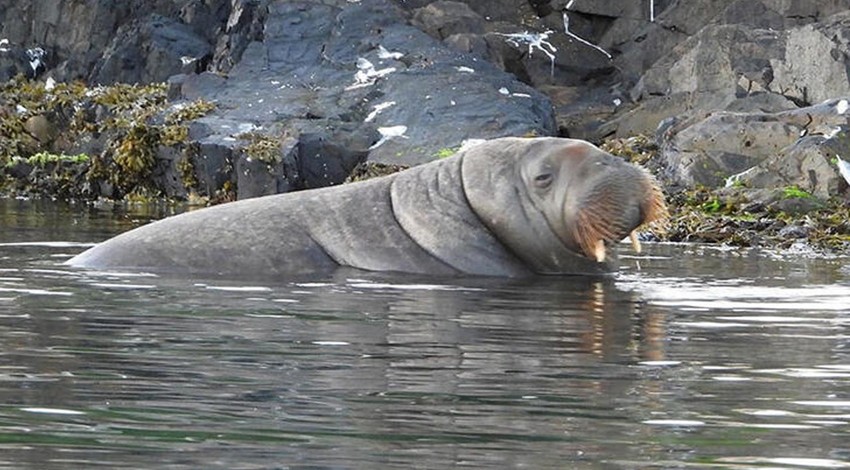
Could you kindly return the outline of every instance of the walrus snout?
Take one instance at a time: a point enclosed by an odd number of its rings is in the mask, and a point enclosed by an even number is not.
[[[662,190],[653,176],[648,171],[612,156],[616,161],[607,158],[592,163],[597,169],[584,183],[585,189],[579,198],[581,202],[573,207],[578,207],[577,213],[572,217],[577,221],[573,226],[573,237],[584,255],[601,263],[607,259],[607,245],[614,243],[629,237],[636,252],[640,252],[641,248],[636,229],[648,223],[666,218],[667,211]]]

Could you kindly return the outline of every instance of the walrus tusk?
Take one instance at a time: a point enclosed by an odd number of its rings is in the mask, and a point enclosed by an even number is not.
[[[606,257],[606,251],[604,241],[601,239],[596,242],[594,249],[594,255],[597,262],[601,263],[605,261]]]
[[[636,253],[641,253],[642,249],[642,248],[638,235],[637,231],[632,231],[629,236],[633,248]]]

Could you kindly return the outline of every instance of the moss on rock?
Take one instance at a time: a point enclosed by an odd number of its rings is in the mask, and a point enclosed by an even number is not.
[[[272,136],[256,132],[248,132],[237,136],[248,143],[242,148],[245,155],[254,160],[260,161],[270,165],[281,162],[281,140]]]
[[[34,161],[52,158],[62,160],[63,165],[77,165],[80,178],[77,189],[69,188],[70,198],[81,199],[104,197],[120,199],[129,194],[157,195],[161,192],[150,178],[157,164],[157,156],[160,146],[184,149],[189,145],[189,131],[186,122],[200,117],[214,110],[215,104],[204,99],[168,107],[167,86],[161,83],[145,85],[118,84],[90,88],[79,82],[55,84],[49,87],[43,82],[28,80],[21,76],[0,85],[0,176],[4,183],[0,189],[18,194],[44,194],[42,173],[35,173]],[[91,158],[69,159],[60,156],[88,153]],[[28,166],[18,165],[23,161],[29,162]]]

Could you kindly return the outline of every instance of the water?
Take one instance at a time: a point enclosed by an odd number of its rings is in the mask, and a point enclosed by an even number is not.
[[[48,202],[2,201],[0,205],[0,468],[216,468],[239,469],[282,468],[338,469],[415,468],[850,468],[850,265],[847,258],[823,259],[691,245],[654,245],[639,257],[622,250],[622,271],[608,282],[555,278],[524,280],[414,277],[346,271],[332,277],[268,282],[210,279],[182,279],[69,269],[60,263],[93,242],[163,214],[86,209]]]

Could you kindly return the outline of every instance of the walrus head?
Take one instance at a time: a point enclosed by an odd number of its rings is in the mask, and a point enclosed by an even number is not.
[[[607,247],[630,235],[636,251],[641,250],[635,231],[640,226],[665,217],[666,209],[662,192],[654,178],[646,171],[581,140],[553,138],[498,139],[499,145],[488,147],[486,143],[472,149],[465,154],[463,168],[464,188],[472,208],[499,239],[537,273],[577,273],[607,271],[611,269]],[[500,188],[496,193],[481,192],[481,187]],[[489,165],[488,171],[475,173],[481,164]],[[481,175],[486,175],[489,184],[482,184]]]

